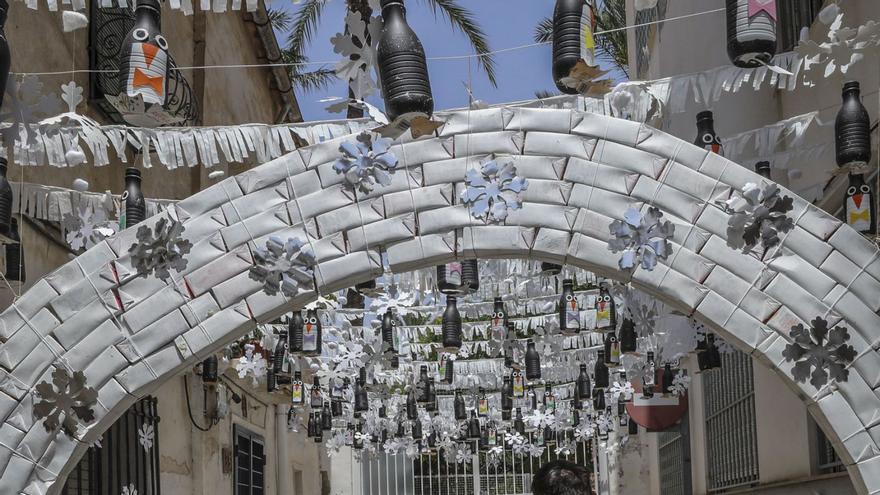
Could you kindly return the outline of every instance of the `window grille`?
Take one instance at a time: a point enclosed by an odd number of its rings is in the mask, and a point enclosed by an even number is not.
[[[126,487],[134,487],[139,495],[160,495],[159,446],[159,417],[157,413],[157,399],[148,396],[136,403],[105,432],[98,443],[89,448],[69,475],[62,490],[61,495],[118,495]],[[152,446],[147,450],[139,441],[139,432],[148,430],[152,428]]]
[[[236,424],[234,428],[235,448],[235,495],[263,495],[264,491],[265,444],[263,437],[252,432]]]
[[[816,433],[817,461],[817,467],[820,473],[824,474],[831,473],[841,472],[845,471],[845,467],[840,459],[831,443],[820,428],[816,424],[815,429]]]
[[[113,123],[124,123],[121,114],[105,99],[105,95],[117,96],[123,89],[119,75],[120,65],[119,55],[123,40],[134,25],[135,19],[134,11],[129,7],[101,7],[102,2],[94,1],[90,3],[89,44],[89,64],[92,71],[89,75],[89,100]],[[168,102],[165,106],[168,110],[184,119],[179,125],[197,125],[200,118],[198,104],[192,90],[183,74],[172,66],[168,73]]]
[[[704,388],[704,405],[705,409],[708,491],[714,493],[735,487],[756,483],[759,477],[754,400],[753,370],[751,357],[738,351],[722,355],[722,368],[702,373]]]
[[[674,429],[663,431],[657,434],[660,468],[660,495],[690,495],[690,460],[688,455],[690,438],[686,421],[681,427],[673,427]]]
[[[823,6],[825,0],[777,0],[778,14],[778,38],[780,51],[790,51],[795,47],[799,39],[801,29],[812,25]]]

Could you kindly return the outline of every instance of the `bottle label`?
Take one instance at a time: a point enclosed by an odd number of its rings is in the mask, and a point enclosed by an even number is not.
[[[446,264],[446,279],[447,283],[458,286],[462,284],[462,262],[452,262]]]
[[[448,354],[444,353],[441,353],[439,358],[438,367],[438,380],[445,380],[447,361],[448,363]]]
[[[601,302],[597,304],[596,319],[596,324],[597,328],[606,328],[611,326],[611,304],[606,302]]]
[[[290,360],[291,358],[286,345],[283,352],[283,357],[281,365],[281,373],[286,374],[290,374]]]
[[[126,229],[127,220],[126,219],[125,208],[123,207],[124,208],[120,208],[119,215],[119,227],[120,231]]]
[[[488,434],[488,438],[487,442],[489,446],[495,446],[497,443],[497,432],[494,428],[489,430]]]
[[[323,403],[321,392],[319,387],[313,387],[311,391],[311,395],[310,402],[312,407],[322,407]]]
[[[291,402],[293,404],[302,404],[304,399],[303,394],[303,383],[300,381],[294,381],[292,385],[292,389]]]
[[[522,376],[516,376],[513,380],[513,390],[514,396],[520,398],[524,397],[525,389],[524,380]]]
[[[305,324],[303,330],[303,351],[308,352],[313,352],[317,350],[317,325],[309,324]]]
[[[620,343],[615,343],[611,345],[609,357],[609,362],[616,364],[620,364],[620,354],[621,356],[620,347]]]
[[[546,412],[551,413],[555,412],[556,407],[556,403],[555,396],[551,395],[546,398],[546,401],[545,406]]]
[[[478,405],[478,414],[481,416],[488,416],[489,410],[489,403],[487,397],[480,397]]]
[[[492,320],[491,336],[495,340],[505,340],[506,336],[507,329],[502,320],[497,318]]]
[[[566,303],[565,316],[565,324],[567,329],[580,329],[580,313],[576,299],[571,301]]]

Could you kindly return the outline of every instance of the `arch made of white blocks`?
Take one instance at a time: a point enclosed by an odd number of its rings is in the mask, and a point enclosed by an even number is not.
[[[307,237],[319,260],[314,272],[318,291],[326,294],[380,275],[382,252],[395,272],[427,267],[459,258],[528,258],[571,265],[632,284],[711,326],[713,330],[774,370],[797,392],[834,444],[860,493],[880,493],[880,396],[880,357],[874,350],[880,327],[880,261],[875,247],[849,227],[793,194],[795,229],[783,236],[782,247],[764,257],[742,254],[726,246],[727,215],[714,202],[760,177],[743,167],[662,132],[637,123],[569,110],[499,108],[442,115],[446,123],[435,136],[400,140],[392,149],[400,161],[391,184],[366,195],[350,191],[332,166],[346,137],[304,148],[216,184],[171,207],[185,226],[184,236],[194,244],[185,270],[166,281],[136,276],[127,253],[137,228],[128,229],[84,253],[35,284],[0,318],[0,495],[56,493],[85,449],[137,399],[252,328],[316,299],[316,291],[303,291],[292,299],[266,295],[248,275],[252,249],[271,235]],[[847,326],[858,355],[845,382],[821,391],[794,381],[781,354],[792,326],[819,316]],[[672,256],[651,271],[622,272],[607,245],[609,223],[632,205],[640,207],[655,204],[676,224]],[[34,387],[61,365],[85,372],[89,385],[100,391],[95,423],[81,427],[76,438],[50,432],[33,415]],[[513,159],[519,175],[529,178],[522,209],[512,213],[503,225],[483,225],[458,200],[466,170],[493,156]],[[140,224],[153,226],[169,210]]]

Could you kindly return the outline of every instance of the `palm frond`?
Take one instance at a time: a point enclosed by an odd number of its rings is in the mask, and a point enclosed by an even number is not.
[[[316,30],[325,6],[325,0],[304,0],[293,16],[292,27],[287,39],[288,45],[286,49],[292,53],[303,55],[305,46],[310,42],[313,35]]]
[[[597,32],[612,31],[595,36],[596,42],[596,51],[599,58],[614,66],[624,77],[629,78],[629,62],[627,40],[627,34],[625,30],[614,31],[626,26],[626,8],[624,0],[604,0],[596,6],[595,12]]]
[[[273,29],[278,33],[287,31],[290,27],[293,21],[293,15],[288,11],[267,7],[267,13],[269,20],[269,22]]]
[[[295,87],[307,92],[326,90],[331,85],[338,80],[335,71],[332,69],[322,67],[316,70],[307,72],[295,72],[291,71],[291,80]]]
[[[435,15],[439,12],[443,14],[452,26],[462,32],[468,38],[476,53],[483,56],[478,57],[479,62],[493,86],[497,87],[496,70],[496,62],[494,56],[488,53],[491,51],[487,36],[477,21],[473,12],[459,4],[457,0],[422,0],[431,6]]]
[[[539,90],[534,92],[536,99],[543,99],[550,98],[558,96],[560,96],[560,93],[555,91],[545,90]]]
[[[536,25],[533,38],[536,43],[546,43],[552,41],[553,27],[553,19],[550,17],[545,17]]]

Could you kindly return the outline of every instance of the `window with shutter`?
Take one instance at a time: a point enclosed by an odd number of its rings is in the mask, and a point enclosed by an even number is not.
[[[265,443],[263,437],[236,424],[234,430],[235,446],[235,495],[264,495]]]

